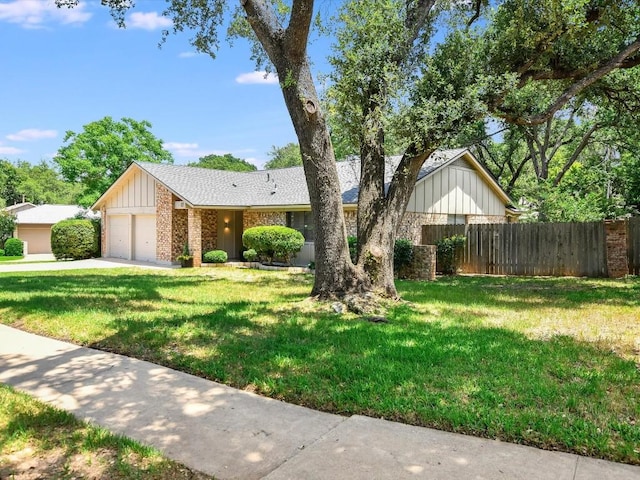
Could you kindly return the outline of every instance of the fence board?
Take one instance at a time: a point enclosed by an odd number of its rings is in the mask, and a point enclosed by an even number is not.
[[[640,275],[640,217],[636,217],[629,219],[627,232],[628,252],[629,273],[635,275]]]
[[[453,225],[423,225],[422,244],[435,244],[438,240],[455,235],[466,235],[467,242],[462,252],[461,269],[464,273],[499,274],[508,275],[583,276],[598,277],[606,275],[606,250],[604,225],[601,221],[589,223],[497,224]],[[629,263],[637,270],[640,264],[640,220],[634,223],[634,232],[632,246],[635,257]]]

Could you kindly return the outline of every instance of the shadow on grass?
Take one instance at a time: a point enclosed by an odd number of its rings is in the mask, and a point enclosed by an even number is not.
[[[392,323],[380,325],[362,321],[347,321],[330,314],[276,312],[266,305],[229,302],[211,314],[179,319],[165,318],[150,324],[132,319],[116,319],[117,334],[101,340],[97,347],[144,359],[244,389],[316,409],[341,414],[358,414],[553,449],[639,464],[640,425],[640,375],[635,364],[568,337],[556,337],[548,341],[533,340],[515,332],[497,328],[483,328],[410,321],[392,317]]]

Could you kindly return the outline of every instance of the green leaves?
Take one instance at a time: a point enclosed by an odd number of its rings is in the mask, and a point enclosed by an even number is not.
[[[218,155],[212,154],[202,157],[196,162],[189,163],[189,166],[213,169],[233,171],[255,171],[257,167],[243,159],[238,158],[229,153],[222,155]]]
[[[137,121],[130,118],[124,118],[118,122],[107,116],[102,119],[85,125],[82,132],[67,131],[63,141],[68,145],[61,146],[53,161],[60,167],[62,176],[68,181],[80,183],[83,187],[78,204],[85,206],[91,206],[98,198],[134,161],[161,163],[173,163],[172,154],[164,149],[162,140],[156,138],[150,131],[152,124],[147,121]]]

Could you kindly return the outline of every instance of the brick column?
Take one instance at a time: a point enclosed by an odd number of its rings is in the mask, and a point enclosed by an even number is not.
[[[611,220],[605,222],[606,252],[607,270],[609,278],[621,278],[629,274],[628,258],[627,253],[627,222],[624,220]]]
[[[436,245],[413,245],[413,254],[411,264],[403,268],[397,275],[401,278],[416,280],[421,280],[434,281],[436,277]]]
[[[201,210],[195,209],[188,209],[188,243],[190,252],[193,257],[193,267],[201,267],[202,261],[202,225]]]
[[[107,224],[106,205],[103,205],[100,210],[101,226],[100,242],[101,248],[101,256],[106,258],[107,254]]]
[[[170,263],[174,260],[173,251],[173,197],[170,191],[158,183],[156,183],[156,255],[157,261],[164,263]]]

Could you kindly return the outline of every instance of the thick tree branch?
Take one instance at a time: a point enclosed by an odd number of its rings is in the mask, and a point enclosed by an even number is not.
[[[500,116],[508,122],[518,125],[538,125],[544,123],[565,105],[568,101],[599,80],[614,70],[618,68],[630,57],[640,50],[640,38],[638,38],[625,48],[617,55],[592,72],[577,80],[565,90],[545,112],[538,114],[524,117],[513,115],[503,111]]]
[[[241,0],[241,4],[247,16],[247,19],[261,44],[272,62],[277,66],[274,60],[279,57],[283,46],[282,44],[285,31],[270,4],[264,0]]]
[[[313,0],[295,0],[293,3],[289,24],[286,30],[285,39],[285,47],[288,53],[295,62],[305,58],[308,39],[313,13]]]
[[[580,143],[568,160],[565,163],[562,169],[556,176],[553,182],[553,186],[557,187],[564,176],[569,169],[575,162],[579,156],[588,144],[590,139],[595,131],[597,131],[600,127],[599,123],[594,123],[585,134],[582,139]]]

